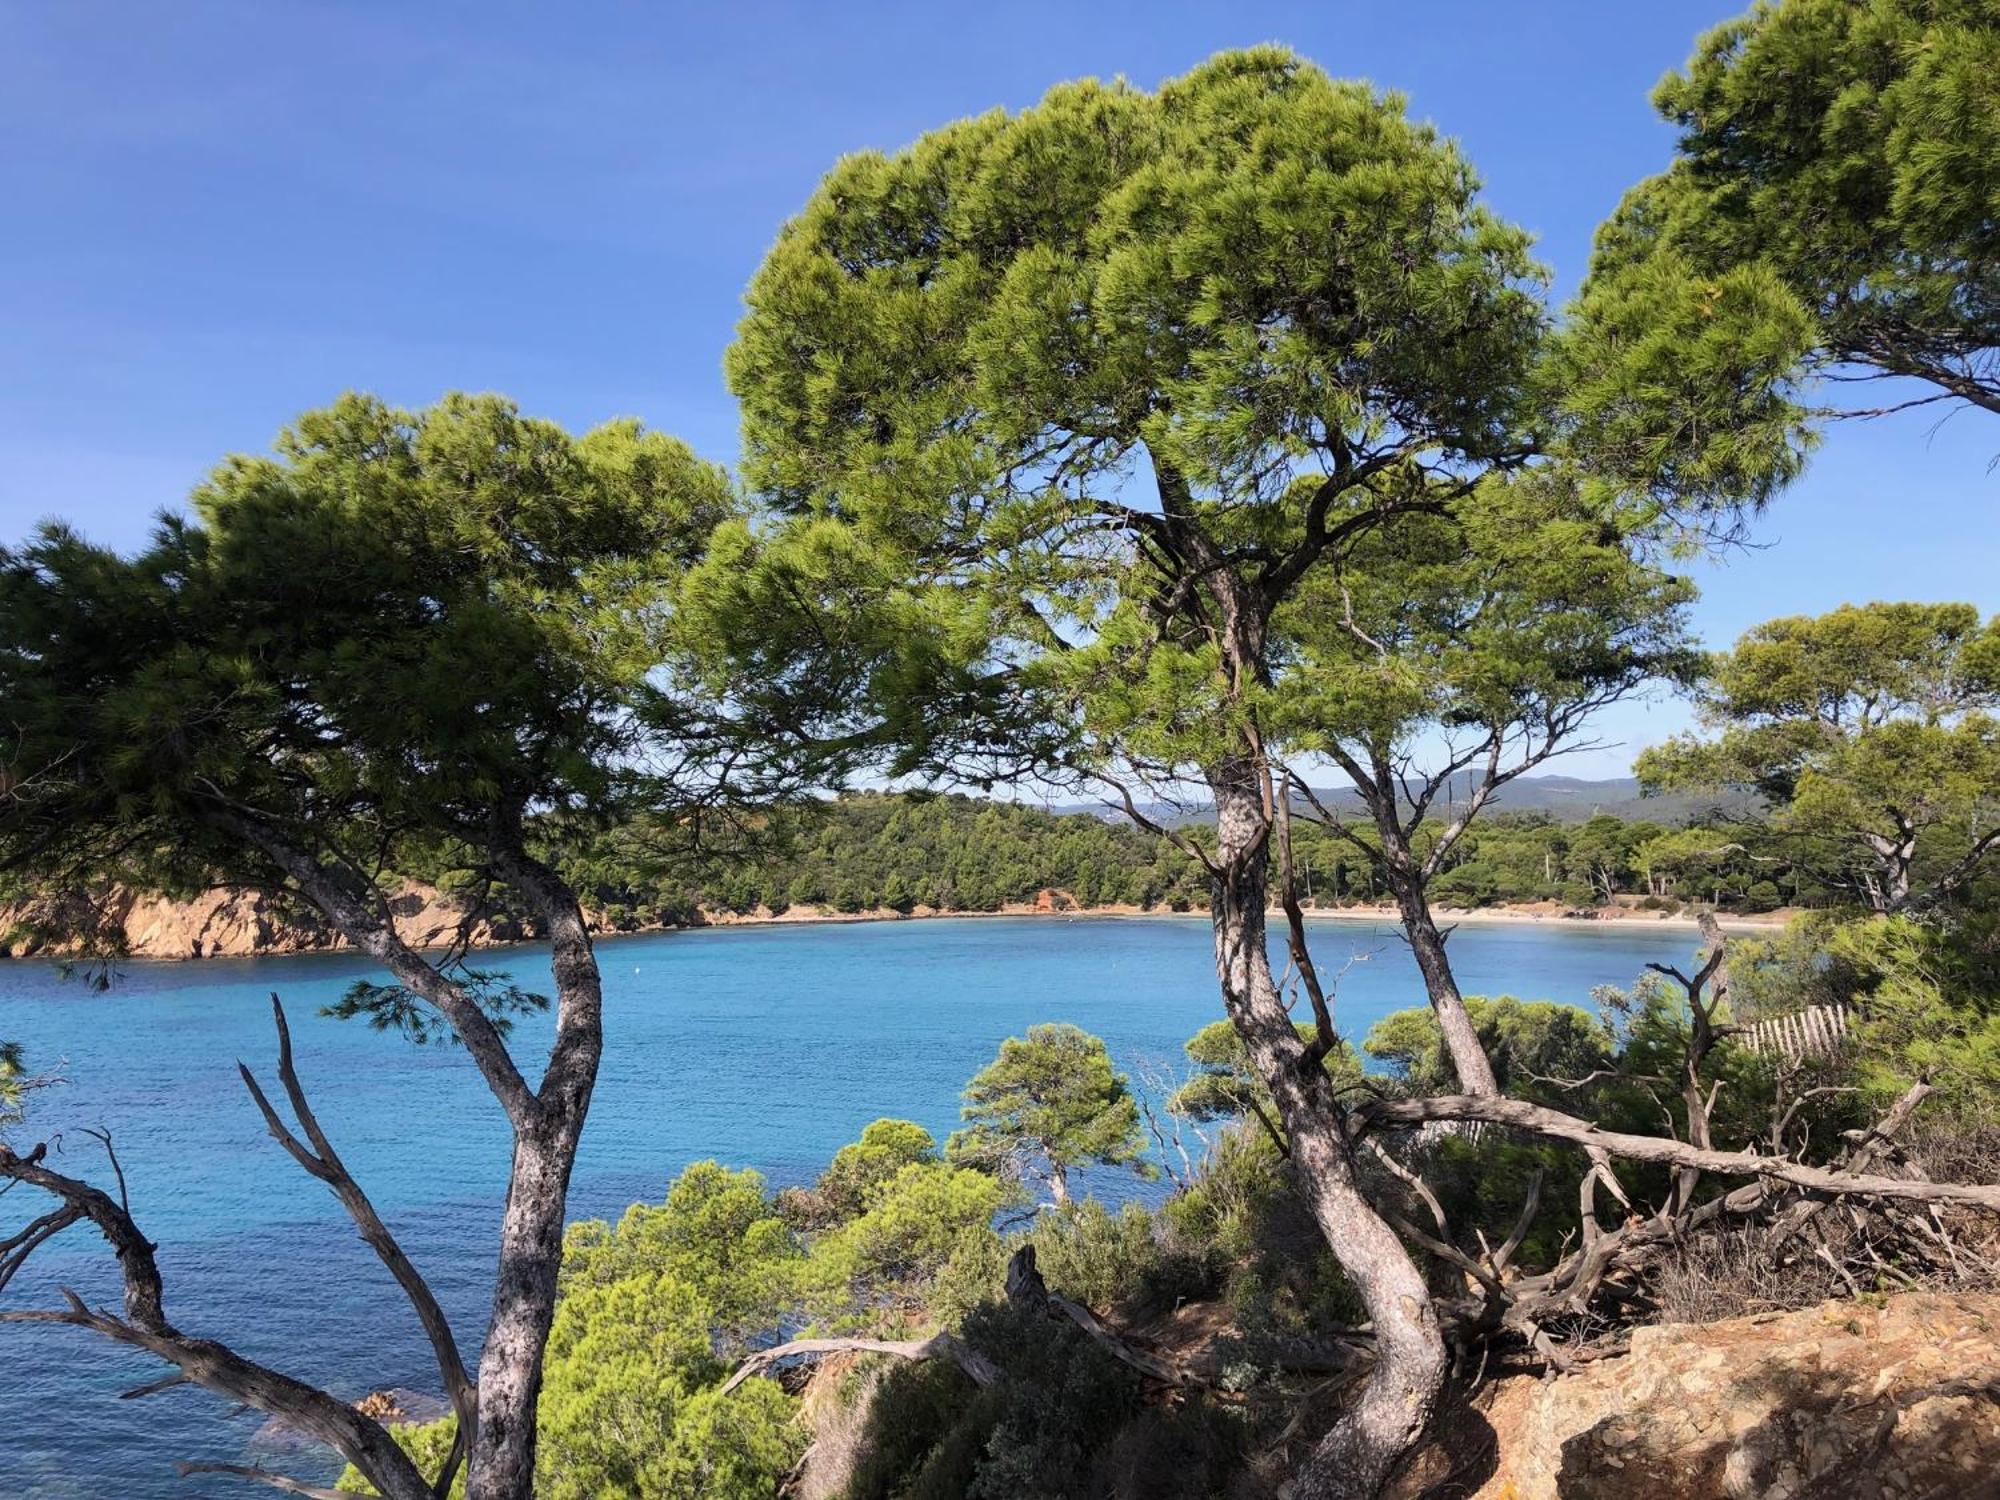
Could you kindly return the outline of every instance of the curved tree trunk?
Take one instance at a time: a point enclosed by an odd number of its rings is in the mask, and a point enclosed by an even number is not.
[[[467,1500],[532,1500],[537,1441],[536,1407],[543,1377],[545,1346],[554,1317],[569,1180],[603,1048],[601,978],[584,918],[573,894],[544,867],[518,854],[503,867],[509,881],[540,910],[552,944],[551,963],[557,990],[557,1034],[543,1082],[528,1117],[516,1123],[516,1140],[502,1229],[493,1314],[478,1369],[478,1420],[467,1467]]]
[[[1446,954],[1445,939],[1431,914],[1425,882],[1415,870],[1396,870],[1392,865],[1389,876],[1403,924],[1463,1094],[1495,1097],[1500,1093],[1489,1056],[1478,1037]]]
[[[1267,817],[1255,767],[1242,760],[1211,769],[1208,780],[1216,802],[1219,875],[1213,880],[1212,899],[1216,961],[1226,1009],[1277,1103],[1300,1184],[1322,1233],[1367,1307],[1376,1335],[1376,1363],[1359,1395],[1294,1476],[1296,1500],[1370,1500],[1428,1421],[1445,1378],[1446,1354],[1437,1313],[1417,1264],[1357,1184],[1331,1080],[1295,1028],[1271,973],[1264,920],[1268,896]]]

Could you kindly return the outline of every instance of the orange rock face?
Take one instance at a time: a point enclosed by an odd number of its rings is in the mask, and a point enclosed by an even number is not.
[[[118,888],[99,898],[100,921],[123,934],[126,951],[136,958],[182,959],[293,953],[345,947],[345,941],[311,910],[255,891],[212,889],[185,901],[138,894]],[[416,948],[437,947],[455,940],[465,911],[448,895],[427,886],[406,882],[389,902],[399,933]],[[54,902],[77,902],[73,895],[0,911],[0,956],[60,955],[68,945],[35,937],[33,925],[50,919]],[[524,936],[513,924],[482,919],[472,924],[471,939],[476,947]]]
[[[1426,1451],[1398,1494],[1405,1500],[1449,1479],[1450,1492],[1490,1500],[1882,1500],[1946,1495],[1958,1500],[2000,1496],[2000,1296],[1910,1294],[1890,1298],[1881,1306],[1841,1301],[1798,1312],[1760,1315],[1706,1325],[1639,1328],[1628,1354],[1548,1381],[1517,1377],[1495,1383]]]

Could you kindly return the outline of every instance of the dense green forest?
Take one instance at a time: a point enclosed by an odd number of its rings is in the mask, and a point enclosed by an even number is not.
[[[1183,908],[1203,898],[1184,861],[1152,835],[1086,815],[1063,815],[1027,805],[952,795],[919,797],[857,792],[768,819],[739,831],[688,878],[685,861],[679,863],[680,885],[661,882],[643,830],[611,836],[575,859],[574,874],[613,925],[682,921],[703,908],[739,912],[809,905],[842,912],[923,907],[980,913],[1033,899],[1042,888],[1064,889],[1081,905],[1126,904]]]
[[[1201,871],[1163,836],[1137,829],[1129,821],[960,795],[852,793],[735,831],[728,845],[691,870],[683,857],[667,867],[640,831],[606,837],[565,865],[611,927],[624,928],[699,920],[702,911],[742,912],[810,906],[847,914],[875,910],[988,912],[1033,900],[1044,888],[1060,892],[1081,907],[1120,905],[1185,911],[1207,902]],[[1451,852],[1432,888],[1442,904],[1471,907],[1520,902],[1556,902],[1583,911],[1624,899],[1667,911],[1695,902],[1746,913],[1827,902],[1835,893],[1761,821],[1675,826],[1603,815],[1568,823],[1541,812],[1499,812],[1476,824]],[[1329,830],[1301,822],[1294,834],[1301,898],[1308,907],[1379,903],[1390,898],[1372,858]]]

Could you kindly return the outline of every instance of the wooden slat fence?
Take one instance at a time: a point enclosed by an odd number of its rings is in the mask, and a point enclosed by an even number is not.
[[[1779,1056],[1794,1062],[1810,1057],[1831,1057],[1839,1052],[1850,1030],[1851,1015],[1848,1007],[1842,1004],[1813,1005],[1795,1012],[1750,1023],[1740,1033],[1744,1045],[1754,1052]]]

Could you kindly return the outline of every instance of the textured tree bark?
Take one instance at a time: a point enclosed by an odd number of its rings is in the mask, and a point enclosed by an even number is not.
[[[467,1500],[532,1500],[537,1442],[536,1406],[542,1382],[546,1342],[554,1315],[569,1180],[595,1081],[603,1043],[601,977],[582,912],[573,894],[546,868],[518,852],[503,862],[502,873],[540,912],[552,945],[551,964],[557,991],[557,1036],[530,1118],[518,1127],[502,1229],[493,1316],[478,1368],[478,1420],[467,1467]]]
[[[1245,759],[1212,768],[1208,778],[1217,809],[1217,868],[1212,887],[1215,956],[1225,1007],[1273,1095],[1289,1141],[1295,1170],[1323,1235],[1361,1296],[1374,1325],[1377,1361],[1360,1394],[1294,1475],[1295,1500],[1370,1500],[1428,1421],[1445,1378],[1446,1356],[1440,1321],[1422,1275],[1404,1245],[1360,1190],[1331,1080],[1299,1036],[1270,970],[1264,914],[1268,898],[1267,812],[1256,767]]]
[[[537,1438],[536,1410],[543,1374],[545,1345],[554,1314],[569,1179],[595,1082],[603,1045],[601,976],[581,908],[573,892],[553,871],[525,852],[517,819],[496,821],[488,851],[495,872],[538,914],[550,945],[556,1016],[555,1039],[539,1088],[531,1088],[518,1070],[498,1030],[469,993],[402,942],[385,910],[347,890],[323,865],[263,826],[231,814],[217,820],[261,848],[357,947],[385,965],[402,985],[436,1006],[456,1031],[513,1124],[515,1143],[503,1219],[491,1319],[479,1362],[475,1427],[467,1451],[466,1500],[532,1500]]]
[[[1413,869],[1398,869],[1392,859],[1388,874],[1404,927],[1463,1093],[1494,1097],[1500,1093],[1492,1064],[1472,1022],[1445,951],[1445,938],[1432,917],[1424,881]]]
[[[473,1438],[467,1472],[467,1500],[530,1500],[533,1491],[537,1436],[535,1412],[543,1375],[545,1343],[553,1320],[567,1187],[581,1116],[517,1137],[503,1222],[492,1319],[480,1359],[478,1383],[478,1428]]]

